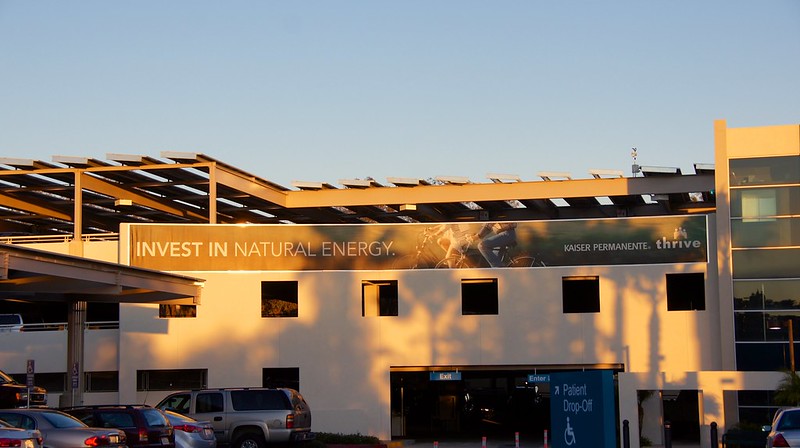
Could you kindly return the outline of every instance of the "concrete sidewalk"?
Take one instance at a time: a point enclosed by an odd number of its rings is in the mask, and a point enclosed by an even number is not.
[[[465,439],[433,441],[435,440],[395,440],[388,443],[388,448],[483,448],[483,444],[481,439],[473,440]],[[490,439],[488,437],[486,443],[486,448],[516,448],[518,444],[513,440]],[[543,438],[539,439],[521,439],[519,443],[519,448],[544,448],[544,443]],[[700,448],[700,443],[689,444],[678,442],[673,442],[672,448]],[[649,448],[664,448],[663,445],[653,445]],[[552,447],[552,440],[547,447]]]

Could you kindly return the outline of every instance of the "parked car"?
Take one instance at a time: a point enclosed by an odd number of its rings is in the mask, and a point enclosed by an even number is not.
[[[41,432],[38,430],[22,429],[14,427],[8,423],[0,420],[0,446],[4,447],[25,448],[42,448],[42,444],[43,440]]]
[[[90,427],[117,428],[125,432],[128,446],[140,448],[147,447],[157,447],[164,448],[175,447],[175,439],[173,427],[162,411],[147,405],[100,405],[96,406],[84,406],[61,409],[65,412],[77,418]]]
[[[763,428],[768,432],[766,439],[766,448],[781,447],[795,447],[800,446],[800,407],[793,407],[778,410],[774,417],[771,425]]]
[[[21,314],[0,314],[0,332],[18,332],[22,331],[23,327],[23,320]]]
[[[207,420],[212,423],[219,444],[229,444],[234,448],[263,448],[269,443],[301,442],[315,438],[311,430],[311,410],[301,394],[295,390],[287,388],[229,388],[185,391],[170,394],[155,406],[160,409],[171,410],[201,420]]]
[[[175,434],[175,442],[177,448],[216,448],[217,442],[213,427],[211,423],[207,421],[198,421],[190,417],[168,410],[163,411],[174,428]]]
[[[29,390],[27,386],[18,382],[4,372],[0,370],[0,408],[10,408],[28,406],[46,406],[47,402],[47,393],[44,388],[36,386],[30,389],[30,402],[29,399]]]
[[[88,448],[95,447],[122,448],[126,447],[126,436],[124,431],[114,428],[93,428],[89,427],[79,420],[72,416],[54,409],[42,408],[33,408],[29,409],[0,409],[0,419],[18,428],[40,431],[43,438],[43,447],[48,448]]]

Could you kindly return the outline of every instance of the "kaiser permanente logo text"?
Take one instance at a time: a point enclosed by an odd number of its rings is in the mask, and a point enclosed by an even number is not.
[[[564,252],[596,252],[619,251],[635,251],[650,250],[654,246],[649,242],[642,241],[638,242],[608,242],[586,243],[572,243],[564,245]],[[698,249],[703,247],[701,240],[669,240],[665,237],[662,238],[655,241],[655,249],[659,250],[670,249]]]

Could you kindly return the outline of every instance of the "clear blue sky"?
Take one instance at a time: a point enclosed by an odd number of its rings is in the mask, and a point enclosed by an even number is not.
[[[201,152],[288,187],[293,180],[331,182],[346,178],[465,176],[484,183],[486,173],[509,173],[534,181],[539,171],[569,171],[577,178],[588,178],[589,168],[631,170],[630,147],[638,147],[641,165],[676,166],[691,173],[693,163],[713,163],[713,120],[726,119],[730,127],[800,124],[800,0],[450,1],[446,0],[362,1],[345,0],[295,1],[76,1],[0,0],[0,156],[49,160],[54,154],[103,158],[108,152],[158,156],[161,151]]]

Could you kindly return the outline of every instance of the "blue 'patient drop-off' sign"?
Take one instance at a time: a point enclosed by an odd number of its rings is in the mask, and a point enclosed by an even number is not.
[[[616,432],[613,372],[605,370],[556,373],[550,373],[551,411],[551,439],[553,448],[616,448]]]

